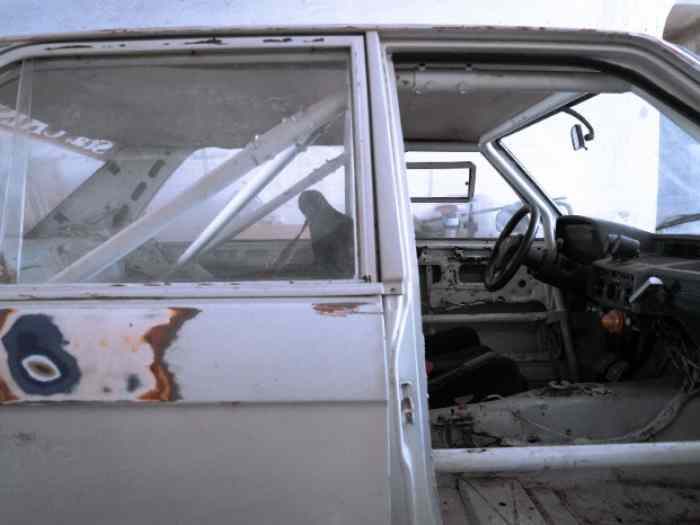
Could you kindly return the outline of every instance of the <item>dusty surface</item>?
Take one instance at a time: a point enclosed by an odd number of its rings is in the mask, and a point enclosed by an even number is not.
[[[511,479],[489,480],[485,479],[457,480],[457,487],[441,486],[439,491],[444,523],[451,525],[463,524],[478,525],[616,525],[620,524],[637,525],[687,525],[700,523],[700,487],[662,482],[584,480],[577,484],[543,483]]]

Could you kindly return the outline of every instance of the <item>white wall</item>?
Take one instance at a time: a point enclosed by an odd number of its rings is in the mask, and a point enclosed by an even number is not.
[[[580,104],[576,108],[595,128],[595,139],[587,144],[588,150],[572,151],[569,130],[576,120],[570,116],[562,114],[551,117],[505,139],[506,145],[518,158],[551,197],[565,197],[573,213],[626,224],[654,232],[657,221],[657,194],[664,191],[659,186],[659,112],[634,93],[601,95]]]

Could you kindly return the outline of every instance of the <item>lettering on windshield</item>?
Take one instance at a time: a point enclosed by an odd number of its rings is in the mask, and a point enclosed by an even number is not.
[[[49,124],[43,122],[36,119],[32,119],[25,115],[19,114],[19,130],[33,137],[84,152],[93,157],[103,158],[115,150],[115,144],[110,141],[80,136],[71,135],[65,130],[56,130],[51,128]],[[16,110],[0,104],[0,128],[4,128],[10,131],[15,131],[15,125],[18,114]]]

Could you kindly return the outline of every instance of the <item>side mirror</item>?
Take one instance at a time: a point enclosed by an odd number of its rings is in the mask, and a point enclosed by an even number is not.
[[[574,151],[581,149],[586,149],[584,133],[581,124],[574,124],[571,129],[570,133],[572,146]]]

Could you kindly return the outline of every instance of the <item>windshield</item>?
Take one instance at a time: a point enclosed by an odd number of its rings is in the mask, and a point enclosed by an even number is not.
[[[571,114],[561,112],[505,138],[503,143],[549,195],[566,197],[567,207],[561,207],[562,214],[572,213],[625,224],[648,231],[666,234],[700,234],[700,147],[694,138],[644,100],[632,93],[597,95],[573,107],[594,128],[594,137],[591,141],[582,138],[590,132],[584,123]],[[584,147],[575,150],[572,144],[572,126],[579,124],[581,129],[580,138]]]

